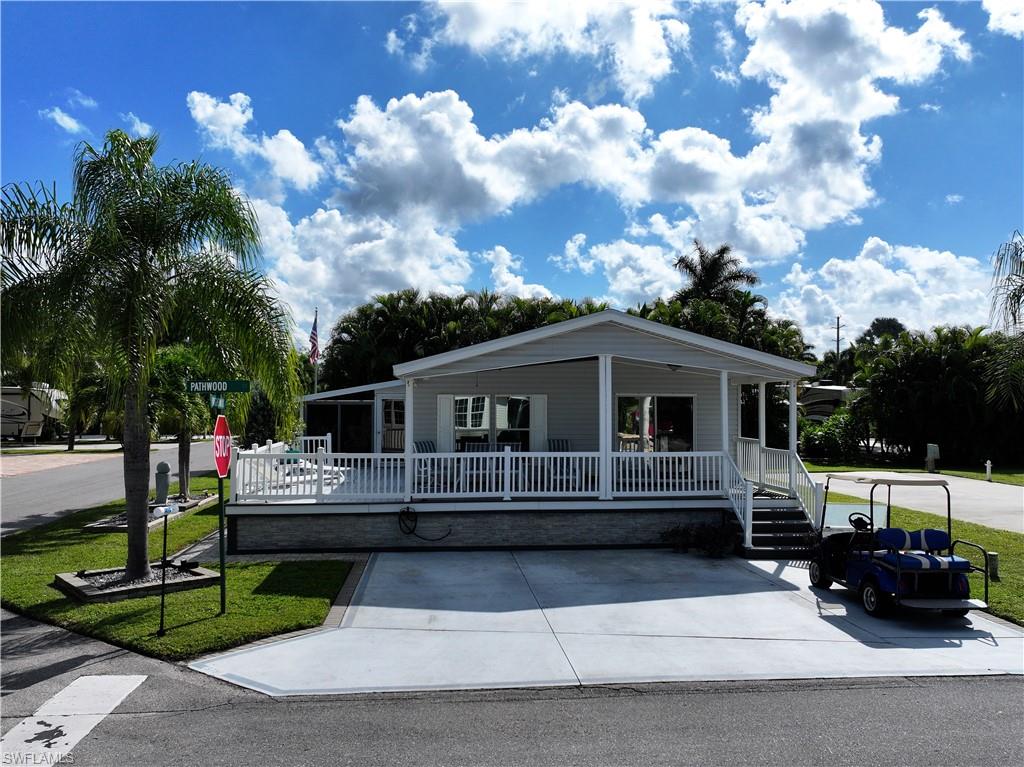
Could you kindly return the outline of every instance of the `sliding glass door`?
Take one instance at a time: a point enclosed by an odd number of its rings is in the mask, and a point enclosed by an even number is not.
[[[619,395],[616,404],[616,449],[621,452],[688,452],[694,450],[694,398],[690,396],[668,395]]]

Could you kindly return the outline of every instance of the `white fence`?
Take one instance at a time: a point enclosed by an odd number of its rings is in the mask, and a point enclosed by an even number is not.
[[[236,500],[313,500],[322,501],[399,500],[403,499],[405,475],[404,456],[388,454],[276,453],[238,452],[235,457],[232,492]]]
[[[523,453],[507,450],[503,452],[471,453],[441,453],[415,454],[412,495],[419,498],[463,497],[468,498],[498,497],[504,499],[536,497],[598,497],[600,492],[599,479],[600,453],[539,452]]]
[[[335,502],[364,501],[400,501],[406,498],[425,499],[601,498],[602,455],[597,452],[543,452],[413,453],[411,472],[406,474],[406,455],[393,453],[339,454],[321,451],[284,452],[281,445],[236,452],[233,473],[233,496],[239,501],[311,500]],[[652,453],[612,453],[607,490],[612,498],[659,498],[720,495],[729,497],[735,508],[741,508],[743,487],[735,479],[745,477],[729,457],[718,452]]]
[[[642,496],[652,497],[665,496],[707,495],[723,492],[722,477],[722,452],[663,453],[651,452],[647,453],[616,453],[612,455],[612,495],[619,497]]]

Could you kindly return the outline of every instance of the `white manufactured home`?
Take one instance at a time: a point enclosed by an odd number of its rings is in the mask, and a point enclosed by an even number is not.
[[[787,523],[813,525],[820,510],[820,492],[796,453],[796,380],[814,374],[812,366],[609,310],[394,366],[395,380],[305,396],[306,420],[322,434],[304,438],[304,452],[237,451],[234,461],[228,510],[231,547],[236,551],[365,549],[450,546],[481,547],[657,544],[662,531],[677,525],[725,521],[741,526],[747,547],[777,545]],[[766,385],[789,386],[789,445],[769,447],[763,442]],[[757,385],[761,439],[739,438],[740,385]]]

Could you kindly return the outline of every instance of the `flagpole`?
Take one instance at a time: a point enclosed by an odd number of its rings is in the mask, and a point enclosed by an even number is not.
[[[317,359],[314,363],[314,394],[318,393],[318,354]],[[318,313],[318,307],[315,307],[314,329],[317,325]]]

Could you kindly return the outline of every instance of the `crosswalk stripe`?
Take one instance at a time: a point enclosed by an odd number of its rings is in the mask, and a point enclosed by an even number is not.
[[[67,756],[76,745],[146,679],[146,675],[89,675],[80,677],[48,700],[31,716],[18,723],[0,739],[0,750],[4,755],[4,764],[52,764]]]

